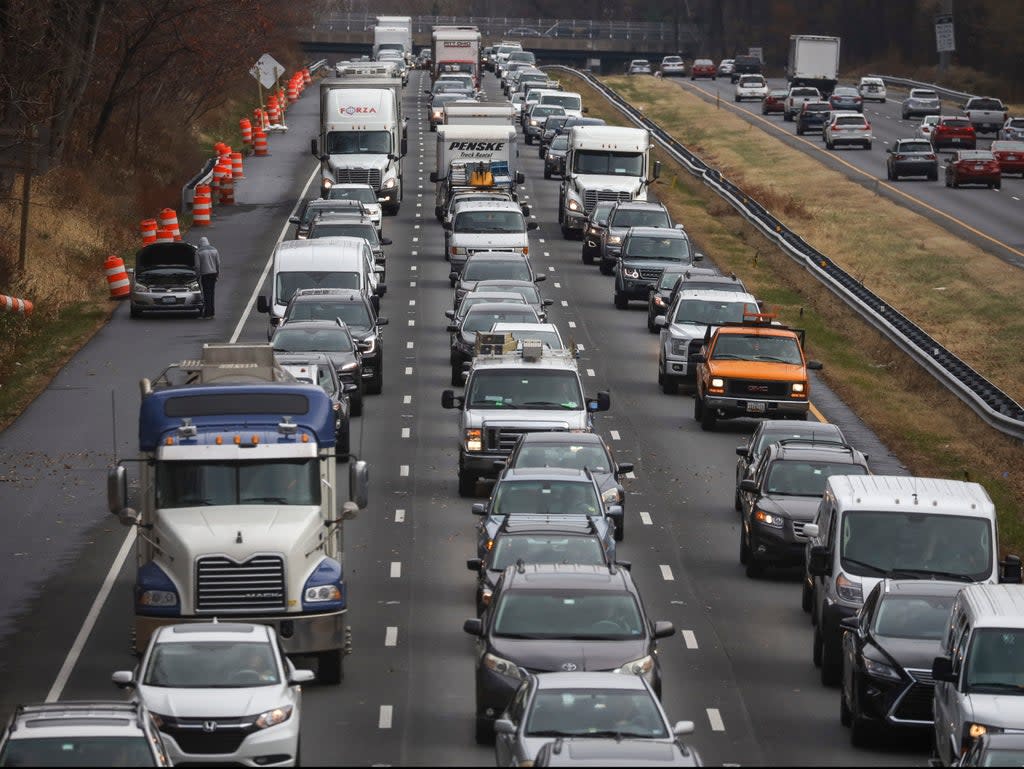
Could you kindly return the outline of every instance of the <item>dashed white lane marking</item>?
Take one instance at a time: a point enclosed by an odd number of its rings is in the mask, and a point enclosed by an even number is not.
[[[414,227],[414,229],[420,229],[421,225],[417,224],[415,224]]]
[[[407,345],[407,349],[413,349],[415,343],[412,341],[408,341],[406,347]]]
[[[415,326],[415,319],[408,319],[408,326],[411,327]]]
[[[631,471],[627,473],[626,472],[625,477],[631,479],[635,479],[636,477],[635,472]]]
[[[416,281],[412,280],[414,281],[410,281],[410,288],[415,288],[417,284]]]
[[[412,242],[418,242],[419,240],[419,238],[417,237],[413,237],[412,240]]]
[[[583,344],[579,343],[577,343],[576,347],[578,352],[579,351],[581,352],[586,350]]]
[[[417,265],[411,265],[410,268],[411,271],[417,271]],[[412,255],[416,255],[416,251],[412,252]]]
[[[550,253],[546,251],[542,253],[545,257],[549,257],[550,255]],[[550,272],[551,271],[555,271],[553,267],[549,267]]]
[[[612,440],[620,440],[621,437],[619,432],[615,430],[611,430],[610,433]]]
[[[412,256],[416,256],[418,255],[418,251],[416,250],[411,250],[410,255]],[[410,268],[413,270],[417,269],[415,265]]]
[[[393,706],[389,705],[382,705],[380,707],[378,727],[382,729],[389,729],[392,727],[393,717]]]
[[[403,403],[404,405],[408,405],[412,403],[412,396],[410,395],[404,395],[403,398]]]
[[[713,731],[725,731],[724,723],[719,710],[716,708],[707,708],[706,710],[711,727]]]
[[[653,523],[650,513],[646,511],[640,511],[639,514],[641,521],[644,525],[652,525]]]
[[[409,302],[409,306],[415,306],[416,304],[416,300],[414,299],[410,299]]]
[[[1011,198],[1015,201],[1020,201],[1020,198],[1016,196],[1011,196]]]
[[[593,369],[589,369],[589,367],[586,371],[588,377],[592,377],[596,376],[595,370]]]
[[[695,634],[692,630],[682,630],[682,637],[687,649],[699,649]]]
[[[543,244],[546,241],[542,238],[538,239],[538,242]]]
[[[397,645],[398,629],[396,626],[388,626],[386,629],[384,647],[394,647]]]
[[[390,578],[400,578],[402,569],[401,562],[390,562]]]
[[[566,307],[568,307],[568,301],[566,300],[561,300],[561,306]]]
[[[548,267],[548,271],[550,272],[554,272],[555,270],[555,268],[554,267],[549,265]],[[546,251],[544,255],[548,255]]]
[[[413,367],[406,367],[405,370],[405,375],[412,375],[413,373]]]
[[[400,465],[400,477],[408,477],[410,470],[410,465]]]
[[[568,327],[571,328],[576,328],[576,323],[573,321],[568,321]]]
[[[396,509],[395,513],[395,517],[394,519],[396,523],[403,523],[405,520],[405,509]]]
[[[403,427],[401,430],[401,436],[403,439],[407,439],[410,437],[411,431],[409,427]]]
[[[666,564],[660,564],[659,567],[661,574],[662,578],[666,581],[674,581],[674,576],[670,566]]]
[[[554,282],[553,284],[554,288],[561,288],[561,284],[558,282]]]

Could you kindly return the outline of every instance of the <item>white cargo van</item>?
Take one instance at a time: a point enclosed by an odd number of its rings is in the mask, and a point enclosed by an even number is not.
[[[821,669],[821,681],[829,686],[839,682],[841,671],[842,618],[855,615],[872,589],[884,577],[959,580],[969,583],[995,583],[1001,580],[1001,566],[1006,570],[1005,579],[1020,581],[1019,558],[999,563],[997,515],[993,502],[981,484],[952,480],[898,476],[834,476],[829,478],[814,522],[803,527],[806,540],[804,607],[811,610],[814,627],[813,659]]]
[[[460,273],[470,255],[483,251],[509,251],[529,255],[528,231],[536,229],[538,225],[535,221],[527,222],[518,203],[513,202],[493,201],[480,202],[468,200],[455,207],[450,225],[445,223],[446,258],[450,261],[452,273]]]
[[[580,117],[588,111],[582,104],[580,93],[552,90],[547,90],[541,93],[538,103],[544,105],[561,106],[565,111],[565,115],[572,117]]]
[[[967,586],[960,591],[953,605],[948,630],[943,643],[943,656],[935,659],[932,669],[934,684],[934,748],[943,766],[955,765],[974,740],[985,734],[1009,732],[1024,732],[1024,586],[980,584]]]
[[[357,289],[370,296],[376,306],[386,289],[385,284],[378,279],[383,268],[376,266],[370,244],[362,238],[340,236],[297,241],[282,241],[275,249],[269,296],[258,296],[257,311],[269,315],[268,340],[280,321],[295,291],[308,288],[334,288]]]

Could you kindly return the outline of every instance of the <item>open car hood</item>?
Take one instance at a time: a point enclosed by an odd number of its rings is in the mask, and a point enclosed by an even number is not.
[[[186,268],[196,270],[196,254],[197,248],[193,245],[182,242],[158,243],[145,246],[136,253],[136,260],[135,271],[138,273],[153,269],[171,267]]]

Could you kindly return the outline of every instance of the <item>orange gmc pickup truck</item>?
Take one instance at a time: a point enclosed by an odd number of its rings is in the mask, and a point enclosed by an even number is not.
[[[744,322],[721,325],[712,334],[710,330],[700,354],[692,358],[697,365],[694,416],[704,430],[713,430],[717,420],[742,417],[805,419],[809,408],[809,386],[807,370],[821,370],[821,363],[804,358],[804,331],[772,323],[773,315],[757,313],[744,313]]]

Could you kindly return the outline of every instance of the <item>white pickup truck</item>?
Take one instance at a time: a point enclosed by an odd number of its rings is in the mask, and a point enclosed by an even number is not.
[[[977,133],[996,133],[1001,129],[1008,117],[1008,111],[1004,104],[998,99],[990,97],[971,97],[962,107],[969,120]]]
[[[807,86],[794,86],[790,88],[784,104],[784,120],[790,122],[794,120],[796,115],[801,111],[804,103],[814,101],[822,101],[822,96],[818,88]]]

